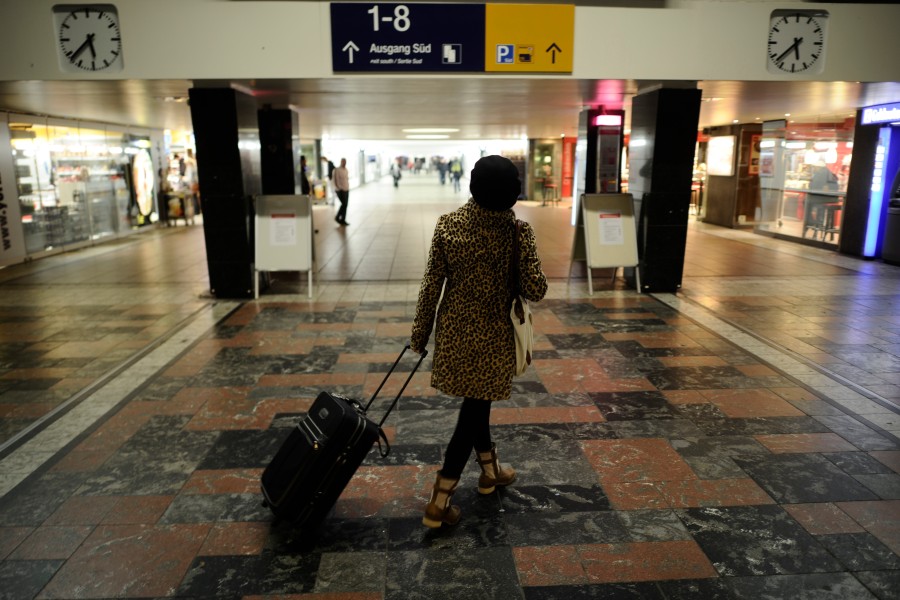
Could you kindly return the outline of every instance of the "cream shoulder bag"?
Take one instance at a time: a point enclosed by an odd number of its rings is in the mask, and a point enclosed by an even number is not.
[[[511,301],[510,317],[513,327],[515,341],[516,359],[515,375],[523,374],[532,361],[532,356],[534,343],[533,336],[533,319],[527,300],[521,295],[521,285],[519,267],[519,238],[523,222],[517,219],[513,245],[513,259],[511,265],[510,289]]]

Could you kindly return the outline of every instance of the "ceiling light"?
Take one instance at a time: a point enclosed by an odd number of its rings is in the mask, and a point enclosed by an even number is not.
[[[412,128],[410,129],[402,129],[403,133],[424,134],[454,133],[461,131],[457,128]]]
[[[413,135],[407,135],[405,139],[418,140],[436,140],[449,139],[450,135],[432,134],[417,134]]]

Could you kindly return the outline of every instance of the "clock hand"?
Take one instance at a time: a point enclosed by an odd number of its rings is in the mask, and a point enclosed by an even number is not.
[[[93,34],[88,34],[86,39],[75,51],[70,54],[69,58],[74,61],[76,59],[81,55],[88,46],[92,46],[92,42]]]
[[[92,58],[96,58],[96,52],[93,43],[93,41],[95,34],[91,33],[92,34],[88,34],[88,41],[91,53]]]
[[[787,56],[791,51],[796,51],[799,59],[799,45],[802,41],[802,38],[794,38],[794,43],[790,46],[780,55],[776,58],[776,62],[779,62]]]

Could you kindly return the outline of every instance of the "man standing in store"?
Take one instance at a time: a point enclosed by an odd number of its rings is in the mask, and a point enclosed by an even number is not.
[[[185,219],[189,219],[189,223],[193,225],[193,216],[200,213],[200,193],[199,180],[196,160],[193,154],[193,150],[189,148],[187,151],[187,157],[184,161],[184,170],[182,174],[185,189],[184,204]]]
[[[300,155],[300,163],[298,167],[297,178],[300,186],[300,190],[301,195],[311,195],[311,186],[307,174],[307,163],[305,155]]]
[[[333,162],[324,156],[320,159],[325,165],[327,172],[326,176],[328,181],[326,185],[325,193],[326,203],[333,204],[334,199],[333,176],[334,171],[336,168]]]
[[[346,220],[346,214],[349,197],[349,174],[346,165],[346,159],[342,158],[340,162],[340,166],[335,169],[333,173],[333,183],[336,195],[340,203],[340,207],[335,218],[338,223],[343,226],[348,226],[349,224]]]

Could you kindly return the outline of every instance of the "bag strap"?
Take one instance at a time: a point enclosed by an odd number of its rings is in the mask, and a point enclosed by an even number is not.
[[[510,273],[508,279],[508,287],[511,299],[517,297],[521,294],[521,285],[519,263],[520,265],[520,250],[519,239],[523,223],[524,222],[516,218],[513,242],[513,255],[510,267]]]

